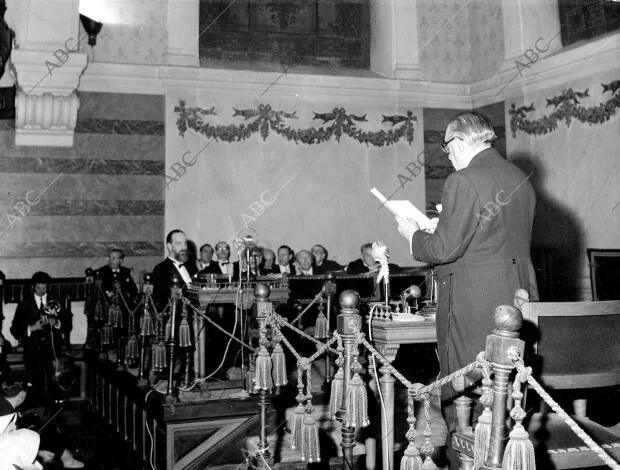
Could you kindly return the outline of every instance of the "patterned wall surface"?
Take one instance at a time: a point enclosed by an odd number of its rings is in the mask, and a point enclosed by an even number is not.
[[[503,30],[501,2],[490,0],[422,0],[418,6],[418,15],[420,58],[424,80],[448,83],[468,83],[493,76],[500,69],[503,59]]]
[[[476,0],[472,3],[471,26],[470,40],[471,40],[472,73],[471,77],[472,81],[476,81],[492,77],[500,71],[504,58],[504,40],[502,11],[501,2],[493,0]]]
[[[167,43],[167,0],[98,0],[98,4],[104,25],[97,38],[97,44],[92,51],[95,61],[102,62],[155,65],[164,64],[164,56]],[[86,41],[82,41],[81,52],[90,49]],[[80,38],[85,37],[85,33],[80,23]]]
[[[164,192],[164,146],[163,97],[158,96],[93,93],[80,93],[81,104],[78,116],[74,146],[70,148],[14,147],[14,132],[11,121],[0,121],[4,126],[0,133],[0,247],[1,268],[9,278],[29,277],[37,270],[45,270],[53,276],[81,276],[88,267],[99,267],[106,262],[107,249],[112,244],[125,250],[127,257],[125,265],[139,269],[151,269],[163,254]]]
[[[467,83],[471,81],[472,60],[470,34],[470,21],[471,13],[470,0],[422,0],[418,5],[418,15],[420,59],[424,80],[453,83]]]

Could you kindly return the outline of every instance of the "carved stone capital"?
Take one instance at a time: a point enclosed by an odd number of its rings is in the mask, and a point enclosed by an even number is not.
[[[16,134],[15,145],[50,146],[72,146],[73,144],[79,101],[76,91],[78,87],[80,78],[87,64],[87,55],[63,52],[58,54],[49,52],[14,50],[12,60],[16,70],[18,87],[15,101],[16,113]]]

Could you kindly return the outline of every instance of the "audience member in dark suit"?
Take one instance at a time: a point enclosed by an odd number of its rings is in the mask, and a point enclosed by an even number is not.
[[[275,254],[271,249],[264,247],[260,248],[263,257],[263,261],[261,265],[261,271],[265,274],[279,274],[280,272],[275,259],[276,258]]]
[[[108,297],[111,297],[114,292],[115,283],[119,282],[120,291],[129,307],[133,307],[138,291],[137,287],[132,277],[130,269],[122,266],[125,256],[123,250],[116,248],[110,248],[108,256],[108,264],[101,267],[98,271],[99,277],[102,281],[102,288]],[[121,301],[121,308],[123,306]]]
[[[368,243],[362,245],[361,250],[362,257],[349,263],[345,270],[348,274],[352,274],[354,275],[371,273],[375,274],[379,272],[380,265],[373,260],[372,251],[372,244]],[[388,263],[389,271],[391,274],[399,271],[402,269],[397,265],[392,263]]]
[[[311,248],[311,252],[314,257],[315,261],[313,266],[313,270],[314,274],[325,274],[329,272],[342,271],[343,267],[334,261],[327,259],[328,253],[326,249],[321,245],[317,244]]]
[[[301,250],[296,254],[295,275],[313,275],[315,274],[313,270],[314,258],[312,254],[309,250]]]
[[[374,273],[378,272],[379,268],[379,264],[373,260],[372,253],[372,243],[366,243],[361,246],[361,258],[360,258],[349,263],[345,270],[349,274],[357,274]]]
[[[200,258],[201,259],[197,260],[196,266],[199,274],[222,274],[219,264],[213,260],[214,252],[213,247],[209,244],[203,244],[200,249]]]
[[[35,401],[40,400],[46,391],[44,388],[46,375],[49,371],[49,362],[61,356],[63,341],[63,329],[70,328],[71,320],[69,314],[65,312],[60,303],[48,296],[47,291],[51,278],[47,273],[37,272],[32,276],[33,292],[18,304],[10,330],[12,335],[20,342],[24,349],[24,358],[26,378],[33,386],[31,394]]]
[[[56,420],[52,420],[43,427],[46,422],[36,414],[32,413],[18,418],[17,425],[18,429],[30,428],[34,431],[40,434],[40,443],[38,457],[45,463],[51,463],[54,459],[59,458],[63,468],[70,469],[83,468],[84,464],[74,458],[73,454],[66,448],[66,443],[61,431],[56,423]],[[28,384],[23,378],[13,374],[5,378],[2,382],[0,389],[0,416],[15,413],[17,409],[24,403],[28,393]]]
[[[277,263],[274,267],[274,273],[284,273],[294,275],[296,274],[293,264],[294,254],[293,250],[287,245],[283,245],[278,248],[277,255]]]
[[[263,256],[261,250],[257,248],[251,248],[249,254],[249,269],[251,278],[255,278],[257,276],[266,275],[262,268]],[[241,274],[242,280],[247,279],[248,266],[248,262],[246,258],[247,252],[244,250],[241,255],[241,260],[233,263],[233,278],[238,281],[239,277],[241,268]]]
[[[222,274],[229,275],[233,274],[233,263],[230,262],[230,258],[231,250],[229,245],[225,241],[221,241],[216,244],[215,249],[216,254],[217,258],[217,262],[220,268]]]

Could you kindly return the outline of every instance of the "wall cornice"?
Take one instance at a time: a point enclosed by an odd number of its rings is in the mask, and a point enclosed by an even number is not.
[[[490,78],[469,84],[458,84],[383,78],[374,76],[353,77],[349,76],[236,70],[217,68],[198,68],[166,65],[158,66],[99,63],[89,64],[81,80],[79,91],[148,94],[164,95],[167,88],[186,87],[193,90],[210,90],[216,92],[247,93],[249,100],[286,99],[309,99],[319,102],[332,102],[347,99],[363,105],[380,101],[404,107],[431,107],[461,109],[476,108],[538,90],[545,89],[566,83],[568,77],[573,80],[606,71],[620,68],[620,33],[615,33],[579,46],[565,49],[547,57],[543,57],[516,77],[517,69],[504,71]]]
[[[79,91],[96,92],[151,94],[164,95],[167,88],[185,88],[201,91],[247,93],[249,100],[257,99],[268,100],[271,96],[280,99],[309,99],[319,102],[341,101],[343,97],[361,104],[370,103],[376,105],[378,100],[406,107],[436,106],[458,109],[471,106],[469,85],[446,84],[375,77],[360,77],[274,72],[260,72],[240,70],[118,64],[108,63],[94,63],[89,65],[82,78]]]
[[[546,57],[542,55],[539,60],[528,68],[524,68],[520,76],[516,66],[512,69],[506,70],[490,78],[476,82],[471,85],[471,94],[472,102],[475,108],[495,103],[500,100],[509,100],[527,93],[548,89],[558,85],[565,85],[569,79],[573,81],[608,71],[620,69],[620,31],[578,46],[566,48]],[[527,63],[527,59],[523,59],[523,63]]]

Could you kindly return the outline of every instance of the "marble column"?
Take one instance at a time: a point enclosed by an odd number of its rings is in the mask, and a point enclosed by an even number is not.
[[[408,0],[371,0],[370,4],[371,32],[371,70],[385,77],[409,80],[420,80],[422,75],[420,68],[418,34],[417,2]]]
[[[16,34],[16,46],[12,54],[12,62],[15,68],[18,88],[16,95],[16,127],[15,145],[51,146],[72,146],[79,102],[76,92],[80,78],[87,64],[86,54],[78,53],[79,13],[79,0],[21,0],[14,6],[19,9],[18,24],[12,25]]]

